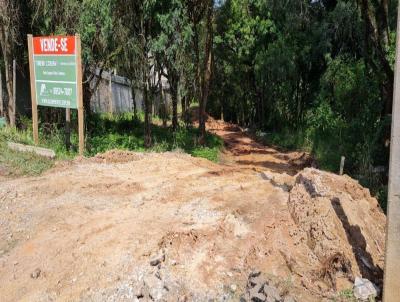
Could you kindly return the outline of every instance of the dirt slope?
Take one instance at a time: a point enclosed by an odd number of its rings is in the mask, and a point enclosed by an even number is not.
[[[263,165],[245,166],[238,162],[222,165],[176,153],[154,154],[142,154],[114,151],[89,159],[81,159],[71,163],[62,163],[41,177],[1,180],[0,187],[0,301],[138,301],[149,301],[204,301],[215,298],[219,301],[237,301],[245,293],[248,277],[251,272],[260,271],[280,290],[282,296],[290,294],[299,301],[321,301],[335,296],[336,292],[351,285],[351,280],[361,272],[365,277],[372,276],[379,281],[383,261],[385,217],[379,209],[376,200],[353,180],[309,168],[292,177],[295,167],[286,161],[288,174],[276,173],[279,169],[268,169]],[[260,156],[271,156],[275,155],[261,152]],[[233,151],[228,149],[226,156],[232,156]],[[249,139],[239,134],[240,139]]]

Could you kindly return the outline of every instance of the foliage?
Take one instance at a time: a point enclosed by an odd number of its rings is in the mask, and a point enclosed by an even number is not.
[[[145,151],[143,135],[143,116],[136,118],[130,114],[124,114],[119,116],[102,115],[98,116],[92,120],[96,125],[95,129],[89,136],[87,142],[88,154],[91,155],[111,149],[115,148],[138,151]],[[171,151],[179,149],[196,157],[203,157],[217,162],[220,148],[222,147],[221,139],[208,133],[205,146],[198,145],[196,138],[199,130],[193,128],[179,127],[175,132],[171,129],[152,124],[152,134],[154,143],[151,149],[147,149],[150,151],[160,152]]]
[[[154,144],[151,149],[146,149],[144,145],[143,130],[144,116],[135,117],[131,114],[112,115],[106,114],[101,115],[93,115],[90,122],[96,124],[92,132],[87,133],[86,144],[87,148],[86,155],[90,156],[113,149],[120,149],[143,152],[143,151],[164,152],[168,151],[181,150],[194,156],[208,159],[214,161],[218,161],[219,153],[222,147],[222,143],[221,139],[208,133],[205,146],[198,145],[197,141],[198,129],[190,127],[179,127],[175,133],[170,129],[153,124],[152,129]],[[19,130],[7,127],[0,129],[0,136],[1,150],[4,151],[0,160],[0,165],[4,164],[9,165],[21,165],[20,169],[24,173],[38,173],[51,166],[52,162],[47,161],[31,155],[19,155],[15,157],[15,164],[11,152],[5,147],[6,141],[11,141],[33,145],[31,124],[30,120],[24,120],[25,130]],[[71,140],[73,147],[71,151],[66,150],[65,143],[65,136],[62,129],[57,127],[57,125],[47,125],[40,122],[40,146],[49,148],[55,151],[58,159],[69,159],[75,157],[77,153],[78,136],[77,138],[76,128],[72,135]],[[28,165],[27,170],[23,170],[23,162],[29,159],[33,159],[33,163]],[[76,124],[75,120],[72,124]]]
[[[387,175],[373,173],[373,166],[388,166],[388,152],[387,143],[390,137],[390,117],[392,102],[396,15],[398,1],[311,0],[226,0],[222,1],[202,0],[141,1],[131,0],[31,0],[16,9],[22,25],[12,27],[10,33],[22,38],[29,32],[37,35],[81,33],[83,45],[85,84],[85,101],[89,102],[93,90],[88,84],[94,68],[117,69],[119,74],[130,78],[134,87],[142,92],[145,106],[144,123],[130,116],[118,117],[103,117],[88,115],[88,144],[90,154],[115,147],[142,150],[145,146],[151,150],[171,150],[178,147],[190,153],[215,158],[215,145],[208,136],[205,148],[199,149],[191,141],[205,129],[200,118],[201,131],[180,128],[178,122],[178,104],[180,99],[183,114],[192,101],[199,103],[200,117],[204,116],[204,105],[210,114],[252,129],[256,132],[268,132],[266,143],[272,143],[291,148],[303,148],[313,153],[322,168],[336,171],[341,155],[346,157],[345,171],[384,197]],[[153,102],[164,92],[161,85],[161,73],[167,78],[172,99],[172,131],[151,124],[154,117]],[[62,118],[59,114],[42,129],[43,134],[62,142],[63,134],[52,125]],[[40,118],[56,115],[52,108]],[[166,122],[168,110],[164,107],[162,119]],[[10,54],[8,60],[0,59],[0,65],[11,62]],[[144,138],[137,132],[144,128]],[[18,3],[10,0],[6,3]]]
[[[289,148],[301,148],[312,153],[321,168],[337,172],[341,156],[346,156],[345,172],[357,178],[374,192],[384,196],[385,176],[373,173],[373,166],[388,166],[388,148],[385,144],[390,132],[390,120],[385,113],[391,101],[391,71],[387,67],[387,62],[393,67],[395,47],[393,30],[386,36],[382,29],[377,33],[370,26],[384,26],[386,18],[393,24],[393,10],[386,16],[379,7],[358,4],[354,1],[294,1],[226,0],[217,10],[214,79],[211,102],[209,109],[214,116],[223,116],[225,120],[235,122],[258,131],[268,132],[263,141]],[[368,32],[374,32],[377,36],[371,38]],[[367,16],[365,10],[370,12]]]
[[[77,33],[81,34],[83,58],[83,64],[92,66],[109,67],[115,55],[115,44],[113,34],[112,6],[115,0],[81,0],[83,1],[67,0],[62,2],[55,0],[31,0],[31,4],[34,11],[32,19],[33,23],[34,34],[37,33],[41,35],[60,34],[66,34],[73,35]]]

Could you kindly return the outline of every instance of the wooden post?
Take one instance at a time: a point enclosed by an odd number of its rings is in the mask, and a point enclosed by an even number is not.
[[[38,116],[37,103],[36,96],[35,75],[34,65],[33,54],[33,39],[32,35],[28,35],[28,48],[29,58],[30,80],[31,93],[32,111],[33,134],[34,143],[37,145],[39,143],[38,126]]]
[[[76,33],[76,48],[77,70],[77,88],[78,110],[78,119],[79,141],[79,154],[82,156],[84,153],[84,116],[83,97],[82,76],[82,72],[81,49],[81,42],[80,35]]]
[[[392,302],[399,301],[400,297],[400,291],[399,287],[400,283],[400,157],[399,159],[400,151],[400,34],[398,34],[396,44],[396,60],[395,67],[394,90],[393,102],[392,121],[391,140],[389,168],[388,199],[387,222],[386,247],[384,277],[383,302]],[[397,32],[400,33],[400,5],[398,9],[397,28]]]
[[[4,116],[4,107],[3,94],[2,77],[2,73],[0,68],[0,117]]]
[[[345,157],[343,156],[341,157],[340,168],[340,175],[343,175],[345,161]]]
[[[13,63],[13,115],[14,123],[15,125],[16,113],[16,85],[17,81],[16,68],[16,61],[14,58]]]
[[[66,116],[65,133],[65,142],[67,151],[69,151],[71,146],[71,142],[70,138],[71,132],[70,124],[71,120],[71,112],[70,108],[66,108]]]

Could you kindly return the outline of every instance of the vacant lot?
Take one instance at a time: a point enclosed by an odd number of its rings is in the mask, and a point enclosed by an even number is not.
[[[130,301],[141,298],[159,301],[204,301],[211,299],[234,301],[247,294],[249,274],[259,271],[279,290],[282,297],[290,295],[300,301],[314,301],[342,299],[340,293],[352,287],[353,277],[362,275],[379,284],[382,274],[385,218],[374,198],[353,180],[313,169],[302,170],[302,154],[293,153],[287,154],[257,144],[238,129],[231,129],[227,124],[213,127],[224,139],[227,147],[220,164],[178,153],[133,153],[122,151],[113,151],[88,159],[77,159],[72,162],[58,162],[54,168],[41,176],[0,180],[0,295],[2,301]]]

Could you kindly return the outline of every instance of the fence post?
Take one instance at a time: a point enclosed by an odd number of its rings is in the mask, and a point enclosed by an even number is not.
[[[344,170],[345,158],[344,156],[341,157],[340,168],[340,175],[343,175]]]

